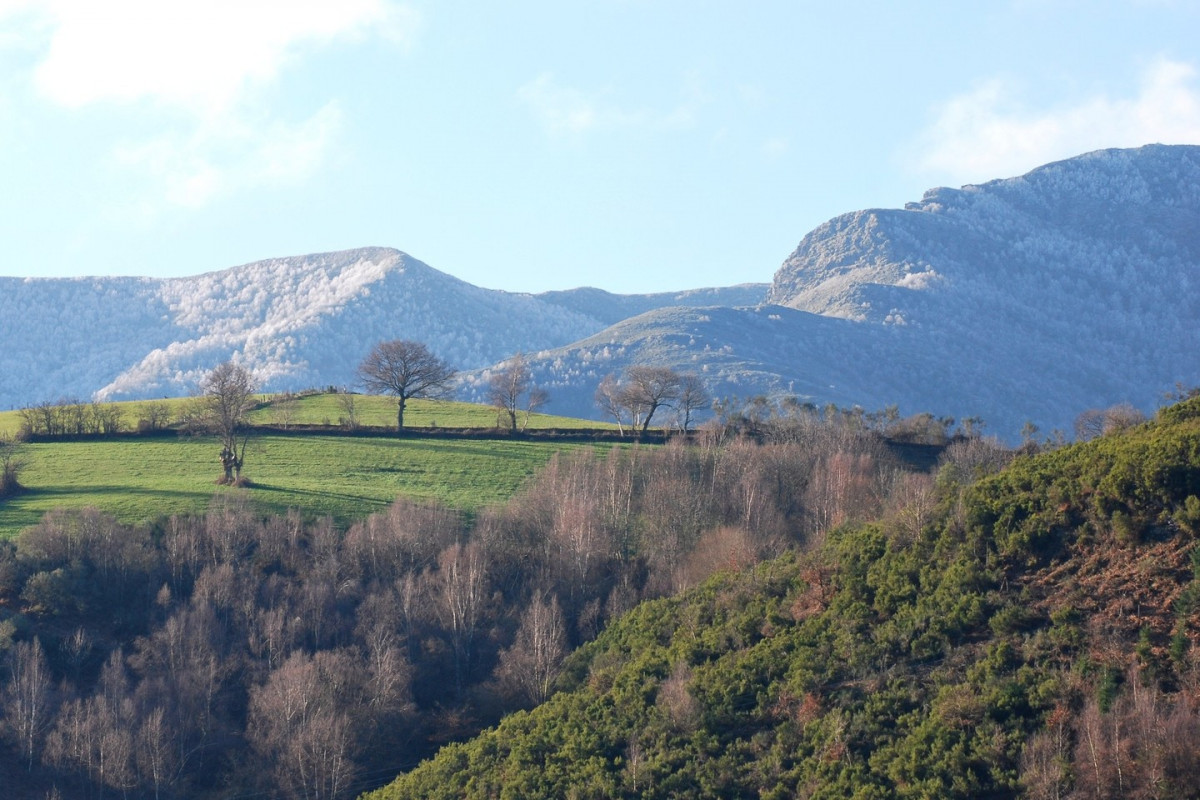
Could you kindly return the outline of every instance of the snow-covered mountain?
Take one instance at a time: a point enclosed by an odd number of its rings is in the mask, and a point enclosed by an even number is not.
[[[396,250],[376,248],[265,261],[190,278],[2,279],[0,288],[0,408],[68,397],[114,399],[187,393],[208,368],[231,357],[249,365],[267,390],[353,384],[356,366],[375,341],[416,338],[464,372],[462,396],[479,398],[490,366],[522,351],[551,395],[549,410],[594,417],[593,390],[603,377],[634,363],[667,364],[703,375],[713,396],[794,395],[804,400],[875,409],[896,403],[904,413],[983,417],[991,430],[1013,438],[1025,422],[1066,430],[1080,410],[1128,401],[1150,411],[1175,384],[1200,384],[1200,146],[1149,146],[1137,149],[1100,151],[1039,168],[1024,176],[956,189],[938,188],[904,209],[865,210],[837,217],[806,235],[771,283],[653,295],[614,295],[595,288],[533,295],[484,290],[450,277]]]
[[[462,370],[481,368],[522,351],[538,351],[585,338],[624,316],[663,305],[762,300],[767,284],[658,295],[619,296],[591,288],[535,295],[486,290],[446,275],[395,249],[367,248],[357,250],[263,261],[189,278],[158,280],[146,278],[0,279],[0,409],[67,397],[113,399],[186,394],[213,365],[232,357],[249,366],[265,388],[275,390],[354,384],[357,364],[375,342],[408,337],[426,342],[435,353]]]
[[[869,209],[837,217],[808,234],[776,274],[765,305],[752,311],[651,312],[541,357],[534,366],[568,411],[584,412],[598,379],[633,362],[667,363],[707,374],[716,396],[772,393],[874,409],[898,402],[903,413],[930,411],[939,416],[982,416],[991,430],[1013,439],[1026,422],[1067,431],[1079,411],[1128,401],[1149,412],[1177,385],[1200,384],[1200,146],[1149,146],[1137,149],[1100,151],[1042,167],[1022,177],[955,189],[938,188],[904,209]]]

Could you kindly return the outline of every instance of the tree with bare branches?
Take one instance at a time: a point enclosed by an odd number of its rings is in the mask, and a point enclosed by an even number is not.
[[[679,391],[676,408],[682,430],[685,434],[689,430],[694,412],[704,408],[710,401],[709,393],[700,377],[694,373],[685,373],[680,376]]]
[[[4,730],[16,744],[27,769],[32,769],[35,756],[39,751],[42,738],[53,720],[51,705],[51,682],[49,666],[39,640],[35,637],[30,643],[21,642],[12,647],[8,659],[9,681],[0,694],[0,724],[0,730]]]
[[[456,371],[444,361],[432,353],[424,343],[410,340],[393,340],[376,344],[357,368],[359,376],[367,390],[395,396],[398,405],[397,432],[403,429],[405,411],[408,400],[415,398],[446,398],[452,395]]]
[[[515,697],[524,705],[535,706],[545,701],[550,695],[567,651],[567,643],[565,622],[556,597],[546,598],[538,592],[523,613],[513,646],[501,652],[497,674],[501,684],[509,694]]]
[[[15,493],[20,489],[19,476],[25,464],[19,443],[4,435],[0,435],[0,499]]]
[[[244,460],[247,438],[244,434],[247,415],[253,406],[256,387],[252,374],[245,367],[228,360],[214,368],[204,379],[201,385],[203,407],[206,425],[220,437],[222,447],[220,458],[224,473],[220,483],[224,485],[232,485],[240,481]]]
[[[548,400],[547,392],[533,384],[531,371],[523,354],[518,353],[499,370],[493,373],[489,381],[488,398],[491,405],[497,409],[499,419],[514,435],[518,430],[518,422],[523,412],[524,420],[521,429],[528,425],[530,415],[543,406]]]

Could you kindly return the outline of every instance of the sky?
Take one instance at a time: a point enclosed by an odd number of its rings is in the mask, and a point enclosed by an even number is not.
[[[93,275],[186,276],[264,259],[369,246],[395,247],[446,273],[486,288],[533,292],[589,285],[628,294],[768,281],[807,231],[842,213],[918,200],[926,190],[1020,175],[1044,163],[1107,147],[1200,143],[1200,0],[997,0],[986,2],[747,0],[408,1],[370,0],[0,0],[0,275],[31,277]]]

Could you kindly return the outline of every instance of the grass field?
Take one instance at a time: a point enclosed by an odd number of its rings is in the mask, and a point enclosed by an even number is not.
[[[390,504],[398,495],[432,499],[468,511],[506,500],[555,453],[593,445],[494,440],[448,440],[365,438],[334,436],[263,435],[252,438],[247,451],[244,475],[254,484],[247,490],[254,504],[265,512],[281,512],[295,507],[308,517],[330,516],[342,526]],[[148,522],[167,515],[202,511],[217,491],[228,491],[214,485],[221,473],[217,457],[219,446],[213,438],[167,437],[27,444],[23,452],[27,463],[20,480],[28,491],[0,503],[0,538],[9,538],[53,508],[95,506],[128,523]]]
[[[294,425],[339,425],[348,415],[341,395],[322,393],[296,397],[290,407],[279,395],[264,395],[259,405],[250,415],[250,424],[273,426]],[[405,426],[416,428],[492,428],[498,423],[495,409],[482,405],[452,401],[414,399],[406,405]],[[393,398],[384,396],[352,395],[358,424],[364,426],[394,427],[396,422],[396,404]],[[613,424],[541,414],[532,414],[527,425],[531,429],[545,429],[616,428]],[[125,427],[134,429],[148,401],[131,401],[114,404],[122,410]],[[0,415],[0,435],[15,435],[20,429],[21,419],[19,411],[2,411]],[[161,401],[167,405],[173,418],[179,417],[186,405],[195,401],[190,398],[174,398]]]

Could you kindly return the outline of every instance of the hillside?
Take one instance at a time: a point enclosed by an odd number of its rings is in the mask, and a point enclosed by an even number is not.
[[[1068,432],[1080,411],[1127,402],[1150,412],[1176,384],[1193,385],[1200,374],[1200,303],[1193,276],[1200,257],[1200,147],[1157,146],[1101,151],[1038,168],[1026,175],[958,189],[938,188],[903,209],[872,209],[841,215],[808,233],[771,282],[661,294],[617,295],[591,288],[532,295],[473,287],[394,249],[374,248],[269,260],[190,278],[0,279],[0,409],[68,397],[114,399],[188,394],[204,371],[233,356],[251,367],[268,391],[355,384],[354,368],[373,342],[395,338],[420,339],[464,373],[463,399],[480,400],[491,366],[522,351],[551,396],[547,412],[598,417],[592,396],[599,380],[634,363],[663,363],[698,372],[715,398],[792,395],[807,402],[867,408],[896,403],[904,414],[984,418],[990,430],[1014,442],[1025,423]]]
[[[839,216],[807,234],[777,272],[764,305],[737,313],[660,309],[620,323],[579,342],[539,354],[536,366],[564,409],[586,414],[597,380],[632,363],[656,363],[661,359],[705,376],[717,396],[790,393],[817,404],[860,405],[870,410],[895,401],[904,413],[928,411],[940,416],[984,418],[991,430],[1012,441],[1027,421],[1045,431],[1070,431],[1074,417],[1084,409],[1128,402],[1148,412],[1177,384],[1192,385],[1200,374],[1200,302],[1193,275],[1200,258],[1200,147],[1150,146],[1138,149],[1100,151],[1039,168],[1024,176],[956,189],[938,188],[904,209],[872,209]]]
[[[949,462],[938,475],[937,506],[915,537],[901,515],[840,529],[810,555],[789,555],[740,574],[726,573],[682,597],[643,603],[570,658],[559,681],[559,692],[539,708],[511,716],[473,741],[452,746],[373,796],[377,800],[416,797],[809,797],[813,798],[1200,797],[1200,549],[1200,399],[1194,399],[1131,431],[1015,462],[1000,473],[970,485],[965,462]]]
[[[162,280],[143,278],[30,279],[0,278],[0,339],[7,344],[0,356],[0,409],[69,397],[106,400],[186,395],[206,370],[233,355],[252,368],[266,390],[293,390],[315,386],[354,386],[356,365],[374,342],[393,338],[418,338],[459,369],[475,369],[518,353],[562,345],[587,336],[620,319],[666,303],[757,302],[766,293],[765,285],[664,295],[623,296],[585,289],[539,296],[478,288],[445,274],[401,252],[383,247],[269,260],[189,278]]]

